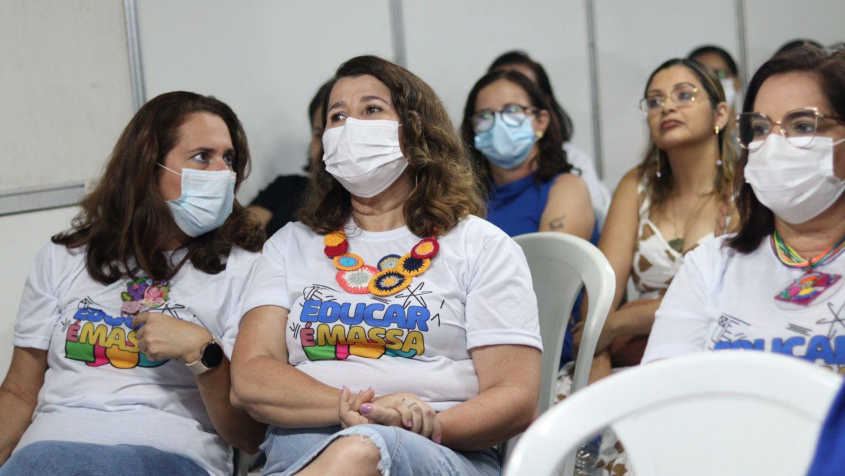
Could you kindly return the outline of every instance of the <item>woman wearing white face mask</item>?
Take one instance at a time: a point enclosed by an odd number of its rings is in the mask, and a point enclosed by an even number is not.
[[[198,475],[231,473],[231,445],[255,453],[264,428],[229,403],[230,384],[228,359],[237,329],[239,299],[245,278],[263,242],[263,233],[234,199],[235,185],[243,180],[250,163],[245,134],[233,110],[216,99],[185,92],[173,92],[156,97],[142,107],[122,133],[96,189],[84,199],[72,229],[55,237],[37,256],[31,268],[15,323],[13,360],[0,392],[0,474],[155,474]]]
[[[737,205],[741,220],[737,234],[708,244],[691,254],[662,301],[643,361],[649,361],[705,350],[750,349],[788,354],[844,372],[845,329],[838,324],[845,297],[842,287],[845,263],[840,255],[845,247],[845,149],[842,144],[845,136],[845,55],[804,46],[777,56],[764,63],[752,79],[739,121],[741,143],[745,149],[739,164],[737,179]]]
[[[483,215],[484,207],[472,165],[442,103],[427,85],[405,69],[373,56],[362,56],[341,64],[327,100],[323,159],[312,175],[311,194],[298,222],[287,225],[268,241],[253,274],[233,361],[233,401],[257,419],[271,424],[264,447],[268,459],[264,474],[412,475],[417,474],[493,475],[501,473],[494,446],[524,429],[532,421],[539,390],[541,347],[536,305],[527,265],[519,247],[504,233],[473,214]]]

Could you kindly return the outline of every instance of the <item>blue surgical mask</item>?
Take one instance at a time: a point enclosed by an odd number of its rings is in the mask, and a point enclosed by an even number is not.
[[[228,170],[210,171],[184,168],[181,174],[159,164],[164,169],[181,176],[181,195],[178,199],[166,201],[177,225],[185,234],[191,237],[196,237],[222,226],[233,210],[234,196],[234,189],[236,181],[236,173]]]
[[[495,112],[496,116],[493,126],[487,131],[476,134],[474,141],[475,147],[489,160],[494,164],[505,169],[515,168],[523,164],[527,158],[534,144],[538,139],[532,126],[532,120],[525,119],[520,126],[510,126],[504,123],[499,112]]]

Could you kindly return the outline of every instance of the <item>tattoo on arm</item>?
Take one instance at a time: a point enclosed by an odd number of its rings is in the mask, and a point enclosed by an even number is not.
[[[563,219],[565,218],[565,215],[562,215],[558,217],[553,219],[549,221],[549,227],[551,231],[559,231],[563,229],[564,227],[564,223]]]

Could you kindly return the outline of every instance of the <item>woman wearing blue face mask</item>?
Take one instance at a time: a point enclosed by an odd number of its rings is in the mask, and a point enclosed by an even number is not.
[[[845,194],[845,52],[829,53],[816,47],[802,47],[780,54],[762,65],[750,82],[742,113],[738,118],[740,142],[744,150],[738,165],[735,185],[740,224],[736,234],[709,242],[690,254],[666,294],[658,310],[643,362],[698,352],[737,349],[750,349],[791,355],[842,373],[845,369],[841,351],[845,333],[840,319],[845,297],[842,286],[845,269]]]
[[[562,148],[562,132],[555,116],[551,115],[544,96],[535,84],[517,71],[496,71],[483,76],[470,92],[464,112],[462,133],[489,185],[488,206],[488,219],[512,236],[539,231],[558,231],[575,235],[595,243],[597,231],[588,191],[582,179],[570,173],[571,167]]]
[[[83,201],[72,229],[56,236],[36,257],[26,282],[14,330],[12,364],[0,390],[0,475],[33,474],[154,474],[199,475],[231,473],[231,445],[255,453],[264,428],[230,404],[229,357],[237,330],[239,301],[246,276],[262,245],[264,234],[234,198],[235,189],[248,172],[250,159],[245,134],[234,112],[219,100],[185,92],[174,92],[155,97],[140,109],[121,135],[97,187]]]
[[[468,97],[461,129],[465,141],[471,150],[488,189],[488,220],[512,236],[541,231],[551,231],[567,233],[589,241],[595,245],[598,241],[598,226],[586,184],[579,176],[572,174],[563,145],[563,133],[556,115],[549,113],[549,107],[545,96],[535,83],[517,71],[506,70],[488,73],[475,84]],[[567,332],[561,358],[561,366],[572,359],[573,351],[571,332]],[[573,313],[578,316],[580,297]]]

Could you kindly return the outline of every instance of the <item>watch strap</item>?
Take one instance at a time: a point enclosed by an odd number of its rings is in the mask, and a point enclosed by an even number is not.
[[[203,357],[208,346],[215,344],[222,348],[222,345],[214,336],[211,341],[204,345],[200,352],[200,357],[194,362],[186,363],[187,368],[191,370],[194,375],[198,375],[206,372],[212,368],[207,366],[203,363]]]

